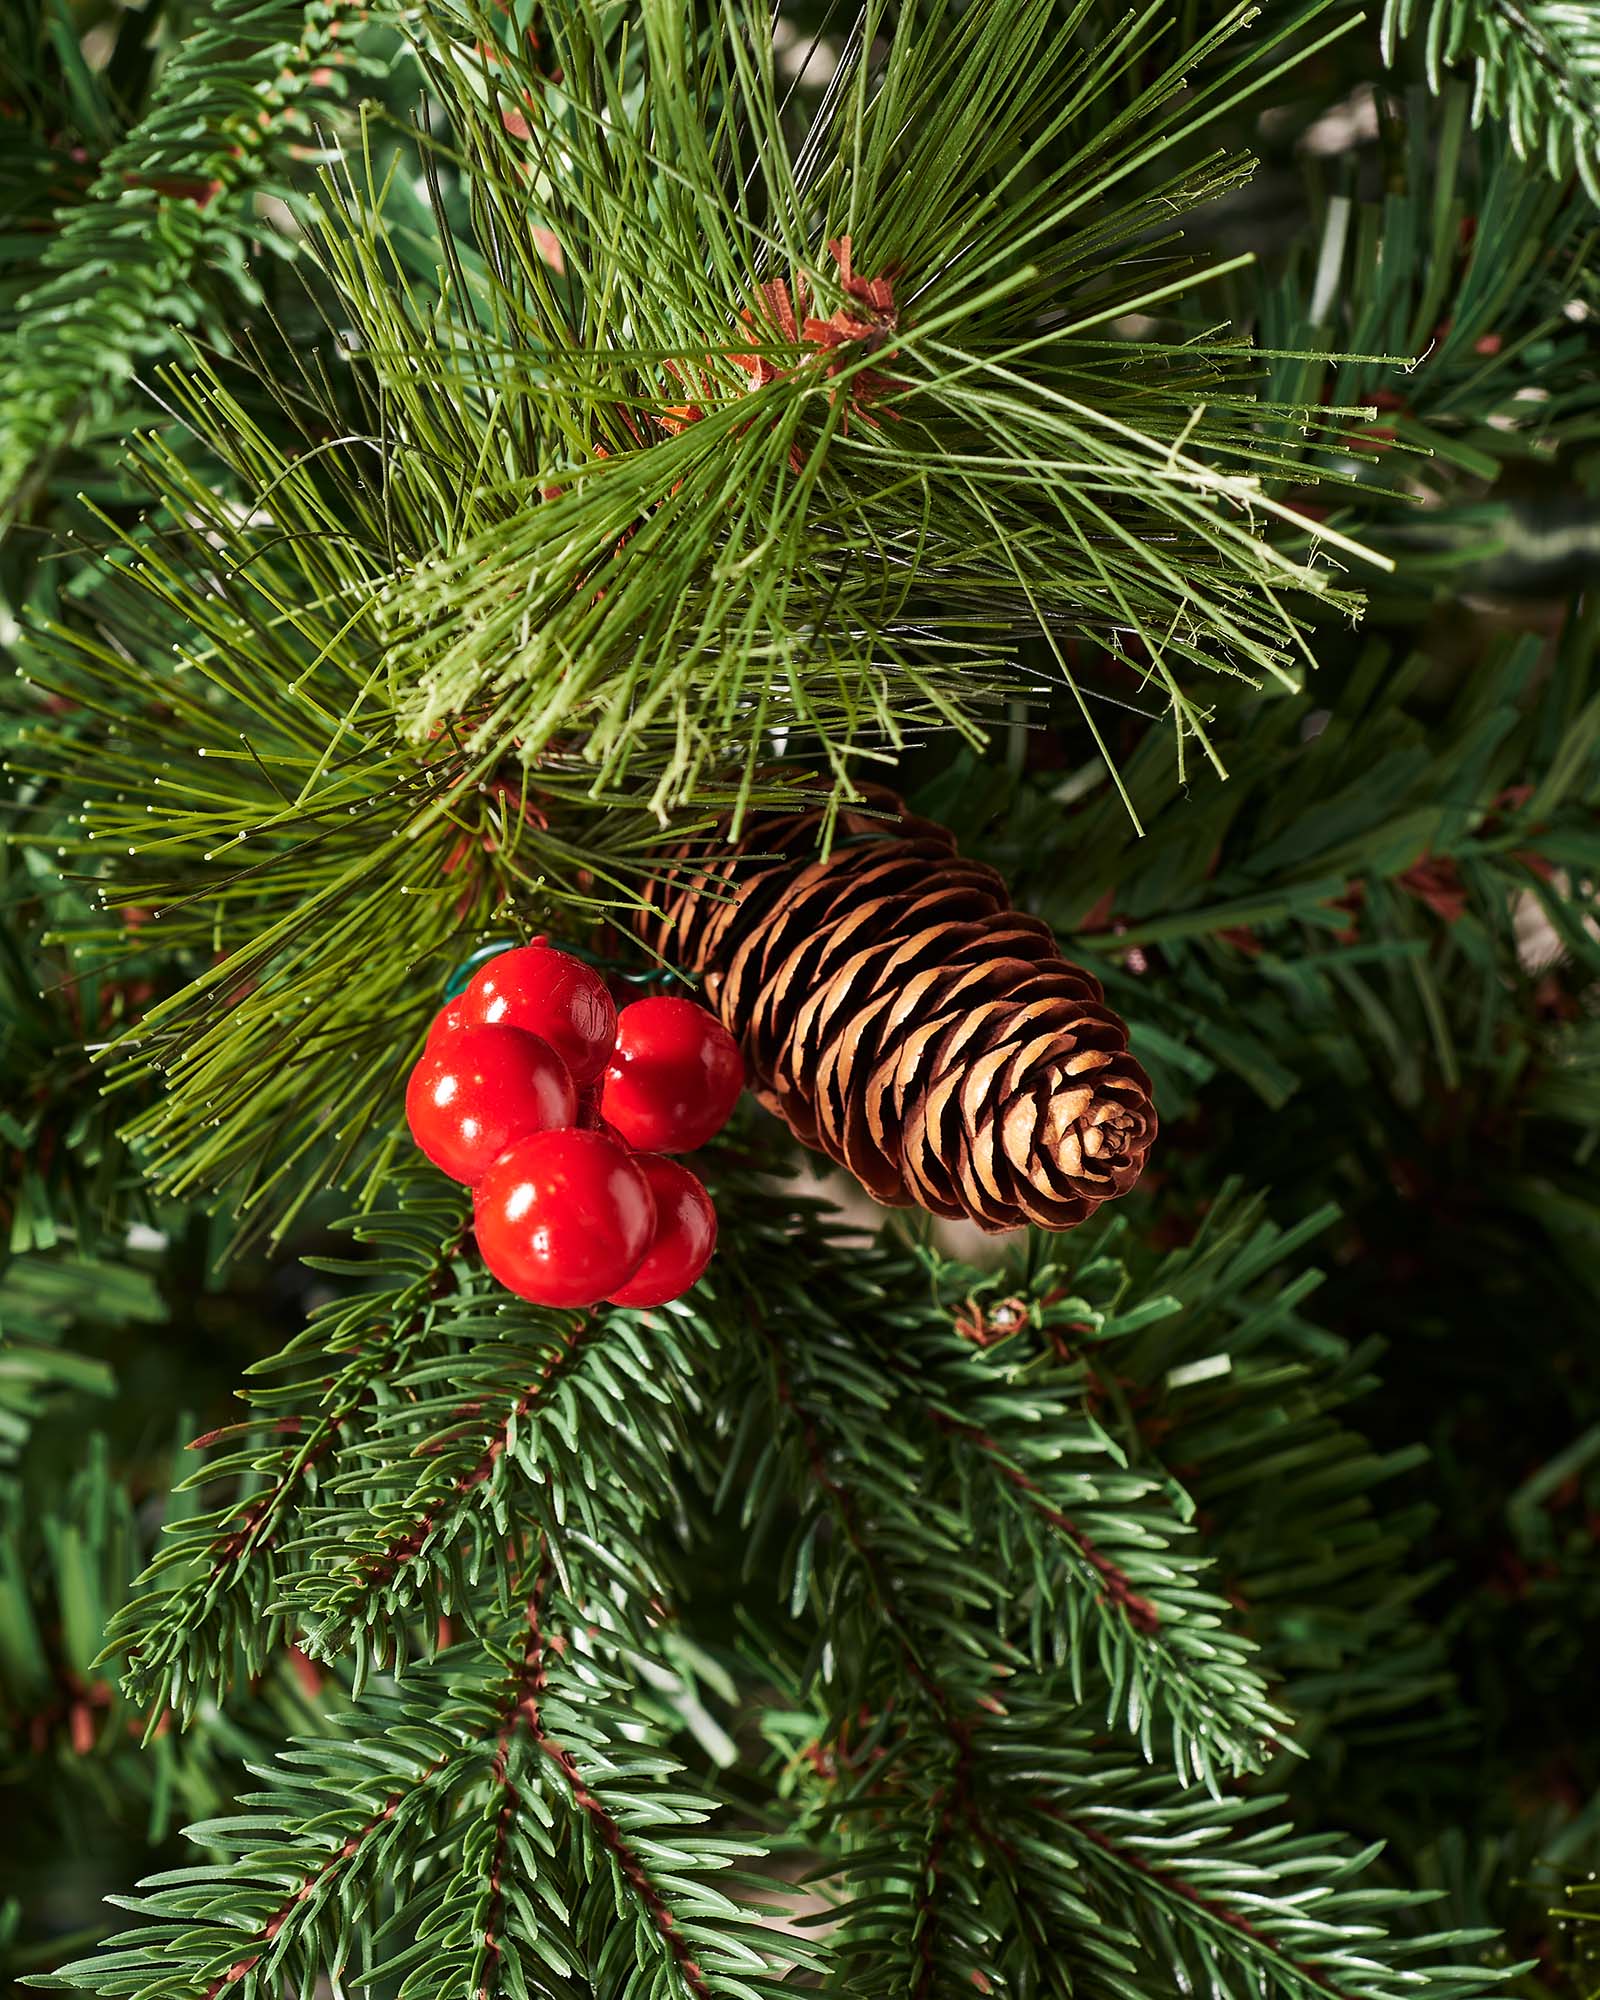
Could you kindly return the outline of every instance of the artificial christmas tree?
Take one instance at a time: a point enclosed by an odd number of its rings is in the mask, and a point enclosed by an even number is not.
[[[1132,13],[1056,0],[348,5],[345,0],[49,0],[7,20],[0,450],[9,822],[1,852],[0,1695],[7,1740],[0,1949],[8,1975],[174,2000],[316,1991],[609,2000],[956,1994],[1577,2000],[1600,1785],[1585,1642],[1600,1582],[1594,1048],[1597,748],[1591,50],[1569,10],[1392,9],[1382,25],[1301,6]]]

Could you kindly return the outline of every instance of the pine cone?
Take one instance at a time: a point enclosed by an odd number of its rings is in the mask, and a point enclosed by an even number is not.
[[[829,856],[814,855],[821,812],[756,817],[736,842],[707,854],[685,852],[652,884],[636,927],[647,945],[703,981],[706,997],[741,1045],[755,1093],[804,1142],[848,1168],[879,1201],[973,1220],[992,1232],[1032,1222],[1049,1229],[1069,1229],[1136,1181],[1157,1127],[1146,1075],[1128,1053],[1125,1030],[1092,975],[1063,961],[1045,924],[1014,910],[996,872],[960,857],[946,828],[908,816],[894,794],[873,790],[863,810],[842,812]]]

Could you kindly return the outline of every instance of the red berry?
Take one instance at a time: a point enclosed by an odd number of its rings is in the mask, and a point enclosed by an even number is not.
[[[656,1223],[651,1243],[632,1278],[608,1294],[613,1304],[632,1307],[657,1306],[679,1297],[698,1281],[713,1254],[718,1231],[715,1207],[701,1182],[679,1162],[657,1155],[636,1156],[634,1163],[648,1183],[655,1203]]]
[[[513,1026],[545,1038],[565,1060],[576,1083],[585,1084],[601,1075],[617,1032],[616,1007],[600,975],[580,960],[540,942],[499,954],[478,969],[458,1000],[464,1022]]]
[[[651,1187],[639,1164],[616,1142],[600,1133],[575,1130],[542,1132],[514,1143],[491,1167],[477,1188],[475,1210],[476,1239],[488,1268],[509,1290],[534,1303],[558,1308],[594,1305],[632,1277],[646,1252],[656,1225]]]
[[[426,1046],[431,1047],[444,1036],[458,1032],[467,1025],[462,1012],[460,996],[446,1004],[436,1015],[427,1032]]]
[[[695,1150],[716,1134],[728,1120],[743,1086],[743,1064],[736,1041],[709,1010],[685,998],[663,994],[635,1001],[621,1011],[614,1050],[606,1071],[602,1108],[604,1116],[629,1144],[643,1151],[677,1153]]]
[[[407,1118],[414,1140],[427,1157],[458,1181],[474,1185],[509,1144],[530,1134],[571,1124],[577,1115],[577,1093],[563,1059],[544,1040],[515,1028],[478,1026],[440,1037],[426,1048],[411,1072],[406,1093]]]

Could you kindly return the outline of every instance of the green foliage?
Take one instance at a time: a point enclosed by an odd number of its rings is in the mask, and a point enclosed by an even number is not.
[[[0,845],[0,1227],[0,1261],[68,1241],[81,1253],[92,1252],[103,1237],[116,1243],[118,1222],[147,1219],[150,1211],[94,1072],[92,1048],[127,1023],[164,969],[144,960],[116,972],[44,950],[41,940],[50,923],[81,920],[90,908],[86,896],[57,872],[62,814],[52,788],[20,783],[11,793],[8,835]],[[0,710],[0,730],[9,748],[23,716],[38,712],[28,703],[17,716]],[[61,719],[57,725],[64,741],[78,740],[74,725]]]
[[[626,66],[611,62],[599,7],[550,9],[536,51],[497,45],[492,66],[443,40],[432,73],[474,169],[477,250],[495,277],[480,303],[469,266],[454,268],[440,315],[381,282],[384,232],[373,191],[361,190],[336,249],[368,348],[384,358],[397,417],[425,400],[478,420],[447,452],[470,510],[384,598],[382,627],[418,738],[461,716],[475,752],[530,759],[572,733],[606,782],[647,757],[660,806],[684,801],[737,743],[748,786],[768,728],[814,735],[837,777],[925,721],[968,728],[1021,632],[1042,632],[1071,680],[1055,636],[1062,623],[1148,641],[1145,679],[1172,719],[1181,767],[1186,739],[1206,740],[1195,670],[1287,679],[1300,644],[1284,593],[1330,591],[1326,570],[1286,560],[1252,525],[1275,512],[1243,354],[1225,341],[1111,345],[1106,330],[1125,314],[1190,294],[1207,279],[1175,248],[1170,219],[1236,185],[1246,164],[1219,151],[1145,184],[1139,170],[1205,124],[1246,66],[1220,57],[1245,16],[1232,13],[1147,84],[1127,116],[1096,131],[1084,109],[1143,60],[1153,34],[1142,16],[1092,45],[1035,0],[1009,0],[928,31],[918,11],[869,6],[805,137],[791,141],[755,8],[729,4],[700,41],[688,7],[649,11]]]
[[[1131,1730],[1149,1758],[1157,1727],[1180,1780],[1260,1767],[1266,1745],[1288,1720],[1273,1707],[1192,1540],[1187,1499],[1172,1481],[1138,1468],[1086,1401],[1088,1363],[1042,1374],[1035,1353],[1018,1342],[983,1351],[952,1340],[949,1322],[915,1299],[914,1271],[869,1270],[841,1308],[801,1315],[795,1302],[782,1336],[774,1332],[766,1397],[748,1402],[740,1450],[730,1455],[723,1490],[742,1491],[742,1523],[751,1530],[773,1516],[793,1523],[784,1563],[792,1607],[806,1606],[829,1636],[840,1676],[837,1711],[844,1716],[921,1657],[908,1624],[954,1646],[971,1627],[995,1624],[1018,1659],[1065,1670],[1081,1705],[1091,1676],[1104,1683],[1107,1718]],[[1073,1291],[1041,1310],[1043,1323],[1110,1342],[1178,1308],[1160,1295],[1110,1311]],[[1116,1303],[1122,1273],[1092,1265],[1077,1281]],[[876,1304],[890,1338],[883,1348],[865,1343],[859,1300]],[[798,1490],[798,1514],[775,1499],[778,1479]],[[771,1559],[752,1531],[751,1565]],[[759,1322],[769,1311],[766,1293],[747,1308]]]
[[[216,324],[208,292],[259,297],[247,246],[274,240],[256,219],[256,197],[287,194],[296,162],[316,157],[327,143],[320,128],[367,65],[352,35],[372,10],[354,0],[215,0],[148,85],[148,95],[125,130],[117,130],[128,109],[110,73],[97,74],[82,58],[62,0],[19,0],[8,27],[18,79],[52,55],[64,65],[65,109],[94,166],[79,199],[63,199],[60,184],[64,135],[50,128],[42,100],[15,114],[25,127],[20,150],[11,154],[20,204],[45,237],[24,291],[13,280],[0,300],[7,328],[7,352],[0,373],[0,508],[10,514],[25,504],[54,452],[95,430],[117,432],[126,419],[128,385],[135,369],[171,348],[175,327]]]
[[[540,1571],[524,1618],[477,1649],[458,1647],[395,1694],[369,1694],[360,1710],[334,1719],[342,1733],[296,1744],[263,1774],[271,1789],[242,1799],[243,1811],[190,1830],[227,1858],[224,1864],[176,1871],[127,1905],[151,1923],[118,1948],[49,1982],[106,1993],[276,1992],[281,1982],[308,1987],[330,1965],[365,1978],[398,1980],[402,1994],[511,1991],[573,1996],[602,1989],[623,1996],[776,1995],[780,1984],[765,1968],[808,1961],[812,1953],[768,1929],[731,1866],[753,1850],[707,1826],[717,1802],[680,1786],[679,1769],[631,1688],[615,1676],[613,1650]]]
[[[466,1227],[462,1201],[424,1186],[410,1215],[373,1222],[370,1239],[381,1245],[395,1278],[388,1291],[359,1291],[328,1306],[311,1378],[261,1396],[270,1413],[259,1434],[230,1427],[204,1441],[234,1447],[188,1479],[183,1491],[227,1477],[243,1482],[241,1492],[178,1523],[142,1582],[149,1587],[122,1607],[110,1637],[129,1652],[131,1689],[187,1719],[202,1696],[227,1684],[239,1669],[255,1673],[294,1633],[277,1596],[287,1528],[320,1493],[323,1457],[368,1421],[373,1403],[383,1397],[389,1372],[429,1346],[444,1301],[459,1283],[480,1303],[490,1288],[484,1273],[466,1269],[461,1255]],[[279,1366],[293,1364],[304,1340],[282,1355]],[[331,1378],[326,1373],[328,1355],[340,1357]]]
[[[1168,214],[1217,194],[1243,170],[1221,158],[1146,187],[1137,177],[1161,134],[1195,128],[1233,85],[1218,29],[1188,54],[1210,79],[1200,101],[1181,96],[1174,66],[1107,132],[1084,126],[1085,106],[1144,49],[1139,22],[1078,58],[1036,3],[970,14],[943,45],[900,16],[872,77],[843,72],[792,163],[772,76],[749,61],[754,17],[736,7],[702,46],[685,13],[656,11],[615,70],[601,16],[585,5],[553,13],[538,44],[475,57],[434,29],[430,70],[470,159],[471,239],[449,229],[457,164],[435,162],[430,210],[364,155],[309,225],[342,327],[338,378],[321,357],[256,392],[202,359],[163,380],[186,441],[152,435],[140,460],[161,524],[106,560],[96,630],[57,622],[29,662],[41,684],[99,714],[117,738],[90,764],[53,729],[34,730],[12,767],[81,794],[65,842],[115,906],[148,913],[189,978],[114,1046],[114,1076],[165,1076],[163,1103],[134,1126],[164,1187],[181,1194],[227,1185],[240,1211],[279,1231],[321,1182],[382,1177],[393,1155],[369,1150],[362,1108],[394,1089],[437,984],[495,928],[625,903],[674,803],[680,839],[708,812],[793,791],[793,774],[766,775],[773,732],[805,742],[838,785],[922,724],[975,727],[1031,628],[1070,683],[1062,624],[1109,632],[1186,742],[1204,723],[1176,677],[1183,662],[1287,679],[1297,631],[1279,589],[1325,589],[1330,571],[1291,563],[1250,523],[1281,508],[1266,489],[1244,351],[1213,341],[1107,347],[1113,320],[1200,281],[1175,249],[1146,260],[1130,292],[1120,253]],[[893,380],[877,333],[849,335],[824,368],[767,322],[780,271],[840,315],[885,311],[848,292],[819,246],[849,237],[856,276],[897,270]],[[539,167],[515,100],[562,133],[561,172]],[[429,286],[414,279],[410,235],[425,231],[439,266]],[[1053,104],[1005,83],[1040,67],[1057,78]],[[99,958],[121,942],[114,923],[69,932]],[[664,271],[658,244],[695,241],[704,255]],[[904,158],[889,121],[910,121],[925,151]],[[370,866],[385,847],[406,855],[404,883]],[[961,253],[922,267],[954,229]],[[699,415],[660,423],[686,392]],[[550,217],[529,227],[532,184]],[[292,1020],[299,1060],[279,1059]]]
[[[318,1676],[302,1658],[280,1648],[253,1689],[237,1688],[181,1734],[168,1716],[144,1717],[121,1695],[99,1660],[107,1626],[150,1557],[160,1523],[150,1504],[170,1483],[171,1400],[147,1417],[138,1413],[141,1370],[124,1359],[132,1343],[173,1340],[154,1250],[118,1261],[39,1253],[12,1258],[0,1277],[0,1796],[5,1799],[4,1872],[8,1887],[27,1897],[33,1952],[0,1936],[0,1965],[9,1975],[38,1962],[38,1912],[85,1897],[79,1922],[90,1915],[89,1894],[126,1881],[127,1855],[161,1849],[185,1818],[223,1810],[239,1784],[244,1760],[265,1755],[286,1731],[314,1723]],[[171,1526],[185,1514],[180,1496],[160,1503]],[[151,1421],[164,1433],[157,1444],[147,1436]]]
[[[1342,441],[1364,460],[1360,486],[1340,500],[1338,524],[1401,562],[1404,590],[1424,591],[1442,580],[1458,584],[1516,547],[1514,474],[1542,473],[1547,491],[1573,479],[1592,491],[1600,391],[1586,280],[1595,249],[1596,214],[1582,194],[1527,173],[1496,129],[1472,139],[1465,87],[1450,84],[1436,105],[1417,92],[1384,111],[1379,134],[1385,172],[1381,196],[1371,197],[1346,173],[1314,182],[1306,227],[1281,273],[1257,287],[1258,339],[1271,354],[1272,400],[1357,402],[1374,413]]]
[[[1319,1201],[1337,1202],[1318,1314],[1360,1344],[1376,1333],[1389,1345],[1369,1366],[1383,1386],[1359,1419],[1392,1469],[1395,1515],[1374,1534],[1372,1581],[1386,1574],[1385,1535],[1409,1514],[1432,1579],[1394,1594],[1330,1565],[1311,1622],[1287,1615],[1284,1704],[1306,1721],[1311,1760],[1291,1781],[1310,1812],[1336,1815],[1406,1852],[1412,1880],[1447,1888],[1460,1921],[1512,1924],[1523,1938],[1544,1938],[1549,1871],[1592,1858],[1596,1767],[1587,1727],[1589,1671],[1580,1636],[1596,1602],[1596,1383],[1587,1340],[1600,1281],[1596,1252],[1593,846],[1600,781],[1594,726],[1595,624],[1586,604],[1566,620],[1557,643],[1477,633],[1466,651],[1458,621],[1324,650],[1323,678],[1299,703],[1260,712],[1234,747],[1232,782],[1209,797],[1167,803],[1148,750],[1123,765],[1150,830],[1134,843],[1107,775],[1036,768],[1014,780],[958,764],[916,796],[918,809],[996,820],[988,853],[1103,974],[1156,1081],[1166,1124],[1153,1226],[1188,1230],[1228,1172],[1271,1190],[1271,1213],[1292,1227]],[[1271,1595],[1275,1538],[1240,1543]],[[1243,1453],[1235,1471],[1272,1477],[1274,1458]],[[1222,1523],[1200,1485],[1213,1550]],[[1254,1607],[1262,1583],[1241,1579],[1240,1597]],[[1048,858],[1071,852],[1073,877]],[[1439,1828],[1461,1829],[1453,1854]]]
[[[607,1314],[576,1327],[487,1296],[470,1270],[361,1410],[347,1381],[323,1390],[355,1423],[323,1492],[315,1421],[283,1434],[285,1395],[257,1399],[259,1439],[207,1464],[240,1498],[188,1523],[151,1576],[164,1595],[134,1603],[120,1631],[136,1684],[183,1705],[219,1646],[219,1601],[246,1651],[274,1642],[276,1605],[307,1599],[365,1678],[374,1662],[432,1653],[284,1759],[243,1816],[193,1829],[229,1861],[163,1878],[131,1907],[154,1924],[59,1978],[100,1991],[266,1990],[337,1962],[443,1995],[467,1978],[492,1990],[766,1994],[773,1964],[813,1961],[852,1992],[889,1992],[926,1958],[940,1992],[978,1971],[1030,1991],[1132,1994],[1147,1977],[1234,1976],[1260,1992],[1309,1993],[1331,1978],[1376,2000],[1405,1988],[1412,1954],[1472,1947],[1471,1934],[1385,1944],[1372,1919],[1408,1907],[1404,1893],[1336,1886],[1363,1863],[1324,1839],[1256,1825],[1265,1802],[1218,1798],[1215,1777],[1260,1762],[1279,1717],[1186,1525],[1208,1483],[1224,1516],[1223,1547],[1256,1543],[1272,1517],[1277,1588],[1252,1612],[1270,1652],[1314,1609],[1330,1563],[1353,1580],[1391,1551],[1373,1537],[1370,1494],[1395,1468],[1351,1455],[1328,1411],[1351,1390],[1343,1344],[1304,1321],[1280,1270],[1299,1245],[1242,1211],[1154,1269],[1118,1227],[1006,1275],[869,1246],[842,1257],[837,1228],[786,1192],[722,1188],[725,1218],[743,1253],[721,1284],[666,1312]],[[839,1927],[812,1946],[788,1943],[742,1887],[731,1902],[699,1882],[744,1848],[772,1859],[807,1854]],[[762,1637],[744,1659],[696,1637],[699,1563],[677,1543],[717,1536],[722,1515],[747,1549],[744,1594]],[[725,1824],[742,1779],[738,1710],[716,1726],[694,1690],[746,1709],[790,1770],[786,1808],[754,1846],[688,1830]],[[421,1183],[375,1239],[388,1251],[409,1231],[419,1284],[443,1215]],[[690,1727],[726,1770],[712,1795],[681,1796],[668,1743]],[[365,1289],[339,1308],[332,1347],[408,1323]],[[1272,1902],[1302,1874],[1319,1883],[1311,1908]],[[1449,1993],[1486,1991],[1481,1972],[1430,1974]],[[1108,1719],[1141,1763],[1094,1747]],[[252,1534],[267,1600],[234,1555]],[[711,1512],[680,1518],[690,1483],[710,1496]],[[825,1302],[805,1280],[823,1262],[838,1276]],[[1219,1411],[1213,1383],[1234,1374],[1245,1392]],[[1189,1461],[1181,1480],[1160,1455],[1175,1438]],[[432,1652],[440,1613],[457,1642]]]
[[[1577,174],[1591,198],[1600,203],[1600,19],[1587,4],[1549,4],[1549,0],[1514,5],[1508,0],[1384,0],[1383,39],[1385,59],[1393,63],[1402,43],[1421,47],[1431,88],[1440,90],[1445,70],[1470,61],[1475,69],[1474,117],[1503,120],[1519,158],[1538,164],[1554,178]]]
[[[177,1193],[230,1181],[237,1207],[294,1214],[316,1184],[360,1165],[381,1174],[393,1149],[366,1160],[367,1107],[393,1091],[449,974],[488,935],[503,934],[510,906],[595,908],[610,881],[619,900],[661,831],[638,797],[604,794],[581,839],[553,817],[575,797],[593,805],[589,776],[553,765],[511,781],[479,776],[452,734],[424,761],[399,737],[392,697],[366,658],[340,652],[351,588],[375,589],[355,535],[332,535],[305,460],[291,463],[271,502],[280,554],[301,567],[297,578],[278,577],[250,540],[249,515],[157,441],[189,525],[112,566],[100,604],[101,634],[62,627],[33,676],[115,735],[92,759],[58,728],[29,730],[11,762],[66,804],[56,842],[91,879],[111,877],[104,919],[62,926],[62,936],[103,964],[139,954],[145,935],[161,938],[163,962],[186,975],[113,1050],[112,1073],[138,1081],[153,1065],[170,1078],[162,1110],[133,1128],[150,1142],[149,1165]],[[226,399],[209,415],[183,404],[219,455],[255,431],[245,407]],[[213,588],[213,569],[195,569],[193,531],[223,554],[247,601]],[[374,848],[405,854],[405,882],[372,868]],[[377,498],[373,532],[399,505],[393,485]],[[283,1065],[285,1023],[293,1022],[299,1061]]]
[[[1528,1018],[1547,965],[1521,966],[1517,935],[1536,910],[1550,923],[1574,986],[1600,964],[1588,924],[1600,693],[1595,684],[1594,613],[1586,607],[1551,660],[1531,637],[1496,640],[1446,687],[1433,653],[1376,642],[1350,649],[1333,682],[1299,701],[1260,708],[1237,743],[1234,780],[1197,802],[1167,799],[1156,746],[1143,745],[1122,772],[1148,825],[1136,844],[1105,774],[1089,772],[1071,821],[1076,870],[1069,883],[1029,865],[1061,813],[1058,777],[1023,784],[1001,853],[1034,904],[1103,972],[1174,1112],[1218,1074],[1234,1076],[1287,1122],[1268,1121],[1255,1136],[1258,1163],[1274,1181],[1293,1172],[1309,1133],[1295,1119],[1297,1093],[1358,1088],[1414,1117],[1435,1079],[1454,1090],[1473,1067],[1498,1075],[1502,1093],[1534,1085],[1554,1050],[1586,1041],[1587,1021]],[[1581,1061],[1560,1088],[1541,1091],[1540,1112],[1586,1130],[1594,1116]],[[921,801],[936,811],[953,804],[969,770],[959,766]],[[1359,1070],[1332,1038],[1355,1036]]]
[[[48,565],[21,531],[0,546],[0,637],[26,671],[0,723],[12,796],[0,866],[0,1783],[0,1972],[175,2000],[339,1987],[537,2000],[1239,1994],[1300,2000],[1571,2000],[1585,1870],[1600,1861],[1588,1635],[1600,1604],[1596,1025],[1600,630],[1583,571],[1596,494],[1593,207],[1526,159],[1533,135],[1591,179],[1581,83],[1525,67],[1543,18],[1435,13],[1439,95],[1374,93],[1373,46],[1329,12],[914,4],[678,0],[382,10],[339,66],[349,6],[37,4],[6,19],[2,460],[16,526],[58,538]],[[512,1300],[479,1266],[466,1196],[414,1161],[398,1087],[448,979],[482,943],[551,928],[624,977],[644,973],[619,920],[662,851],[759,802],[837,799],[884,766],[1101,974],[1155,1080],[1164,1133],[1141,1193],[1075,1236],[966,1250],[919,1225],[864,1232],[785,1176],[777,1128],[751,1111],[704,1161],[722,1223],[711,1275],[672,1308],[553,1314]],[[101,1897],[145,1874],[129,1930],[95,1953]],[[1444,48],[1482,57],[1479,101],[1443,78]],[[138,428],[132,469],[110,472],[106,441]]]
[[[74,1319],[93,1309],[96,1318],[110,1325],[147,1324],[163,1317],[161,1302],[147,1274],[136,1269],[82,1260],[52,1259],[36,1256],[16,1259],[0,1279],[0,1328],[7,1344],[0,1354],[0,1464],[11,1466],[25,1447],[38,1418],[68,1395],[111,1395],[115,1384],[110,1370],[60,1343]]]

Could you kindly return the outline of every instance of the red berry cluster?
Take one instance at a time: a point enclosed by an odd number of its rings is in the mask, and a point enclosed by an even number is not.
[[[738,1045],[711,1013],[686,998],[655,995],[618,1010],[600,975],[581,961],[538,941],[492,958],[437,1016],[409,1080],[405,1105],[412,1137],[431,1161],[474,1190],[476,1237],[487,1266],[509,1289],[534,1303],[558,1307],[659,1305],[679,1296],[699,1279],[716,1245],[716,1212],[700,1180],[668,1155],[691,1151],[711,1138],[730,1116],[744,1081]]]

